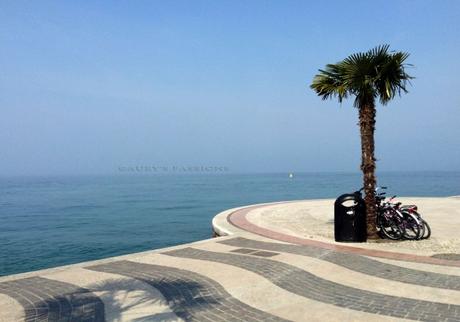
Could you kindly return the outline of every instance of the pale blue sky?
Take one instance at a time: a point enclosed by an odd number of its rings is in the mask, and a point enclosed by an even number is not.
[[[0,175],[117,173],[118,166],[143,165],[208,165],[227,166],[233,171],[359,171],[360,153],[357,113],[350,102],[323,102],[307,87],[316,71],[327,63],[334,63],[353,52],[367,50],[378,44],[389,43],[392,49],[411,52],[410,62],[416,66],[409,71],[416,77],[409,94],[384,107],[378,106],[376,141],[379,170],[460,170],[460,94],[458,81],[460,73],[460,1],[94,1],[12,1],[0,2],[0,164]]]

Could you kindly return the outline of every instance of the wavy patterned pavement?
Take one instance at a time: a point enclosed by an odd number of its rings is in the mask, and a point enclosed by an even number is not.
[[[386,279],[412,284],[437,288],[450,289],[460,291],[460,276],[442,274],[406,268],[396,265],[383,263],[373,259],[359,255],[347,253],[343,253],[306,245],[291,245],[260,241],[243,238],[235,238],[222,241],[220,243],[233,246],[281,252],[283,252],[317,258],[361,273]]]
[[[350,245],[340,246],[303,239],[299,240],[282,232],[270,232],[249,222],[245,216],[253,210],[271,205],[261,205],[227,211],[215,217],[213,229],[228,236],[175,247],[12,276],[0,277],[0,321],[219,321],[410,321],[460,321],[460,269],[455,254],[431,257],[365,249]]]
[[[191,248],[182,249],[165,252],[165,255],[203,260],[211,262],[218,262],[242,268],[256,273],[264,277],[276,285],[288,291],[308,298],[349,309],[415,320],[438,320],[460,319],[460,305],[453,305],[434,302],[420,301],[407,298],[390,296],[349,287],[326,280],[287,264],[264,258],[260,258],[243,255],[218,253]]]
[[[235,321],[241,319],[248,322],[267,321],[284,321],[284,320],[253,308],[241,302],[234,298],[218,283],[204,276],[185,270],[170,267],[146,264],[127,261],[118,261],[116,262],[87,267],[88,269],[122,275],[134,278],[146,283],[159,290],[166,299],[176,315],[187,321]]]

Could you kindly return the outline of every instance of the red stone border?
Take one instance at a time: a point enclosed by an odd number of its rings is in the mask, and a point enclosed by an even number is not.
[[[270,206],[274,204],[270,204],[268,205],[262,205],[250,206],[234,211],[227,216],[227,221],[231,224],[239,228],[258,235],[272,239],[295,244],[306,245],[347,253],[398,260],[403,261],[432,264],[446,266],[460,267],[460,261],[435,258],[427,256],[407,254],[387,251],[367,249],[353,246],[339,245],[303,238],[293,236],[267,229],[256,225],[247,220],[246,215],[253,209]]]

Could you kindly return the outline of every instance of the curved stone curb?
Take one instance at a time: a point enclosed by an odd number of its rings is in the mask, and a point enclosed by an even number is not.
[[[244,232],[245,231],[241,230],[229,223],[227,219],[229,215],[238,210],[246,207],[240,207],[236,208],[233,208],[222,212],[216,215],[212,220],[212,224],[213,234],[215,237],[222,236],[229,236],[234,234],[240,231]]]
[[[265,203],[257,204],[246,206],[237,207],[226,210],[219,213],[212,219],[212,225],[213,231],[216,236],[230,236],[236,234],[249,232],[247,230],[239,228],[239,227],[234,225],[229,219],[232,214],[239,211],[248,209],[249,211],[260,207],[268,206],[286,203],[298,202],[302,200],[294,200],[292,201],[286,201]]]

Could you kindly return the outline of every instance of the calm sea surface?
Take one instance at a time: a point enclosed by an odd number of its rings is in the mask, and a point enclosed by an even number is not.
[[[249,204],[274,201],[316,198],[334,198],[342,193],[354,191],[361,186],[360,174],[325,173],[321,174],[297,174],[291,179],[285,174],[156,175],[135,176],[65,177],[0,177],[0,275],[5,275],[175,245],[211,237],[211,219],[219,212],[229,208]],[[405,196],[441,196],[460,195],[460,172],[420,172],[416,173],[379,173],[379,184],[390,187],[389,193]]]

